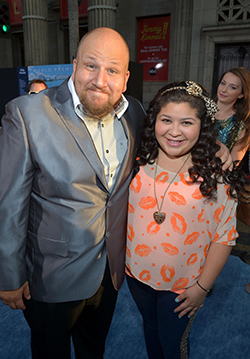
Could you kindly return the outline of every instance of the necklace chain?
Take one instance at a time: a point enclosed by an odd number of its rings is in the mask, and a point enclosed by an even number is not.
[[[154,182],[154,194],[157,206],[158,212],[160,215],[161,211],[165,197],[169,188],[186,163],[190,156],[190,154],[189,154],[184,162],[181,166],[179,170],[178,170],[173,178],[167,187],[163,195],[163,197],[160,206],[159,205],[156,192],[156,177],[158,162],[158,157],[155,163],[155,167]]]

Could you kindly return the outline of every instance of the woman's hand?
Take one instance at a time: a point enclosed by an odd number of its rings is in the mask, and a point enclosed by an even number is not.
[[[190,317],[196,313],[201,307],[203,304],[204,299],[206,298],[207,292],[206,292],[202,289],[195,283],[195,284],[187,289],[180,295],[174,300],[177,302],[181,302],[181,303],[175,310],[175,312],[180,313],[178,314],[179,318],[184,317],[182,316],[187,315]]]
[[[209,249],[202,273],[199,279],[199,283],[207,289],[212,288],[215,281],[220,273],[226,262],[231,252],[232,246],[230,246],[212,242]],[[195,284],[187,289],[180,296],[176,297],[176,301],[181,303],[175,310],[178,314],[180,318],[185,315],[192,316],[196,311],[200,309],[207,294],[207,292],[201,288],[196,282]]]

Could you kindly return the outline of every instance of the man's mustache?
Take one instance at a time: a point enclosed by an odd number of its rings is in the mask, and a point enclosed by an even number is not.
[[[110,94],[110,92],[104,89],[99,89],[99,88],[95,86],[91,86],[87,88],[86,91],[88,90],[95,91],[106,94]]]

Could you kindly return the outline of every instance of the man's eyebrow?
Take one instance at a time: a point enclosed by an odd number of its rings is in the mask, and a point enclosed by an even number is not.
[[[112,59],[106,62],[107,67],[108,66],[117,66],[121,67],[123,66],[121,61],[114,59],[113,61]],[[100,59],[96,56],[90,55],[86,55],[85,57],[84,55],[83,61],[97,61]]]

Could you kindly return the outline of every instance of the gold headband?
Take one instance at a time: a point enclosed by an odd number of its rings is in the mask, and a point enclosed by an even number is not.
[[[201,87],[194,82],[192,81],[187,81],[185,82],[187,86],[187,87],[182,86],[178,86],[174,87],[164,90],[161,94],[162,95],[167,92],[178,89],[184,90],[188,92],[188,94],[193,96],[200,97],[204,100],[207,112],[213,122],[215,119],[215,115],[218,111],[219,109],[215,102],[210,98],[203,95],[202,93],[203,91]]]

